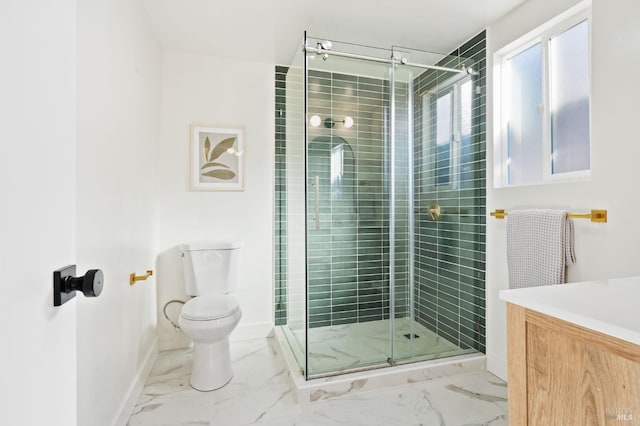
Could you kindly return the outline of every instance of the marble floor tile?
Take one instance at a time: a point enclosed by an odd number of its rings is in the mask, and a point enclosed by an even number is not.
[[[187,349],[168,351],[160,353],[128,423],[132,426],[189,425],[241,426],[246,425],[275,426],[343,426],[464,425],[507,425],[506,384],[485,370],[448,377],[304,404],[296,404],[289,385],[285,363],[273,339],[257,339],[231,343],[234,376],[229,384],[220,390],[209,392],[199,392],[188,386],[192,352]]]

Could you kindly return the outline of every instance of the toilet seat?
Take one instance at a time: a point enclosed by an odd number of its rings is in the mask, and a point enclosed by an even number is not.
[[[240,310],[237,300],[233,296],[227,295],[207,295],[195,297],[185,303],[182,309],[181,316],[187,320],[198,321],[204,321],[215,320],[228,317],[233,315]]]

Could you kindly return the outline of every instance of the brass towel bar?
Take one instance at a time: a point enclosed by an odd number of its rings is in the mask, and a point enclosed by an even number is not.
[[[591,210],[591,213],[567,213],[567,218],[584,219],[590,219],[591,222],[606,223],[607,221],[607,210]],[[489,214],[497,219],[503,219],[509,214],[505,210],[497,209]]]
[[[134,285],[136,281],[140,281],[145,280],[154,274],[152,270],[147,270],[145,275],[138,276],[134,273],[130,273],[130,285]]]

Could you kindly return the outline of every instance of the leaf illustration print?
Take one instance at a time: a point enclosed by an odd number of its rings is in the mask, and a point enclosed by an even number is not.
[[[211,171],[202,173],[202,175],[211,177],[224,180],[229,180],[233,179],[236,175],[237,174],[230,170],[218,169],[216,169]]]
[[[201,167],[201,170],[204,170],[205,168],[214,167],[223,167],[228,169],[229,167],[229,166],[222,163],[214,162],[208,162]]]
[[[201,175],[222,180],[233,180],[236,176],[236,172],[231,170],[229,165],[223,163],[216,160],[230,149],[235,143],[237,138],[235,136],[221,140],[212,150],[208,136],[205,141],[205,158],[207,161],[201,168]]]
[[[204,143],[204,148],[205,160],[207,160],[211,145],[210,141],[208,136],[207,136]]]
[[[208,161],[211,162],[219,157],[224,153],[235,144],[236,137],[231,137],[226,139],[225,139],[218,143],[215,148],[211,152],[211,154]]]

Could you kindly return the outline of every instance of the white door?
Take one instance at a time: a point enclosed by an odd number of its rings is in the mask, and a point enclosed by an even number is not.
[[[60,307],[53,307],[52,274],[55,269],[75,262],[76,113],[75,74],[76,65],[75,0],[3,0],[0,4],[0,284],[1,340],[0,359],[2,370],[0,377],[0,425],[57,425],[72,426],[76,424],[76,298]]]

